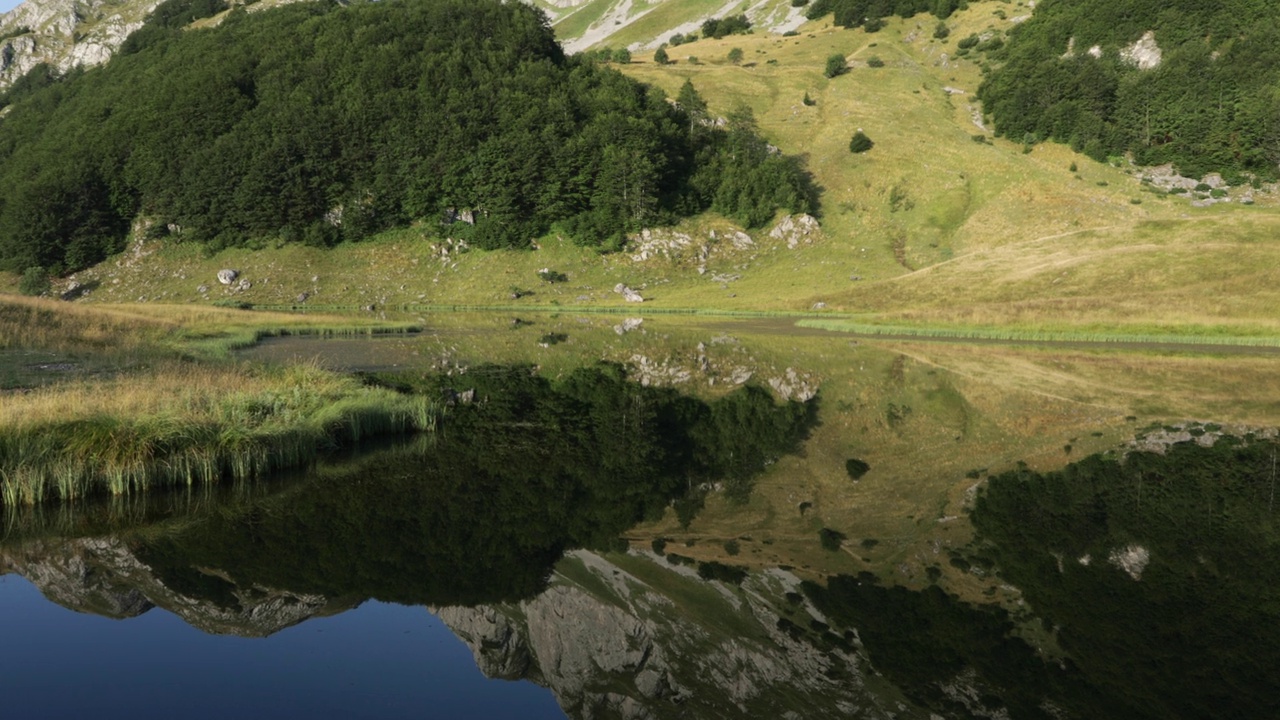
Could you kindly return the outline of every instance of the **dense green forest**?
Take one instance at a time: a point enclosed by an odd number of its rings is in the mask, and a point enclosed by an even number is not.
[[[625,232],[712,208],[751,227],[766,223],[778,208],[814,211],[816,192],[797,161],[769,151],[748,113],[736,113],[725,129],[708,122],[704,108],[687,111],[658,92],[586,57],[565,56],[539,9],[495,0],[391,0],[342,6],[325,0],[252,13],[233,9],[216,29],[182,30],[190,20],[222,9],[218,0],[168,0],[106,66],[60,78],[39,68],[2,98],[9,111],[0,122],[0,268],[72,270],[88,266],[121,249],[130,226],[139,217],[151,220],[151,233],[218,248],[273,237],[328,246],[417,221],[482,248],[523,247],[555,225],[584,245],[616,248]]]
[[[882,25],[883,18],[895,15],[905,18],[924,12],[929,12],[942,19],[949,17],[955,11],[967,6],[967,0],[816,0],[805,13],[809,19],[817,19],[831,14],[835,24],[844,27],[863,27],[870,32],[878,31]]]
[[[1268,180],[1276,177],[1280,151],[1280,4],[1263,0],[1204,1],[1195,0],[1046,0],[1038,4],[1032,18],[1014,28],[979,94],[999,133],[1019,141],[1054,140],[1065,142],[1099,160],[1129,152],[1140,165],[1172,163],[1184,174],[1196,177],[1215,170],[1238,184],[1246,172]],[[1163,56],[1158,66],[1143,70],[1120,53],[1151,30]],[[1096,45],[1102,53],[1097,59],[1087,52]]]

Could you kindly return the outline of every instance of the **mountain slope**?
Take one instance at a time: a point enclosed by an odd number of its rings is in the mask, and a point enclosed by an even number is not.
[[[90,67],[105,63],[163,0],[28,0],[0,18],[0,89],[9,86],[41,62],[64,74],[77,66]],[[705,19],[743,12],[758,26],[778,33],[794,29],[804,22],[803,7],[792,7],[789,0],[758,0],[749,4],[729,0],[526,0],[546,12],[569,53],[600,44],[631,47],[635,50],[651,49],[672,34],[694,32]],[[302,0],[232,0],[226,4],[245,8],[251,12]]]

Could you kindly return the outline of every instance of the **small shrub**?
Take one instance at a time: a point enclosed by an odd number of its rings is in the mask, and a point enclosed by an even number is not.
[[[933,33],[933,37],[940,40],[945,39],[950,35],[950,31],[945,22],[939,21],[936,25]]]
[[[834,552],[840,550],[843,542],[848,536],[838,531],[828,528],[822,528],[819,532],[820,545],[826,550]]]
[[[880,57],[876,56],[871,56],[866,61],[868,66],[874,68],[879,68],[884,67],[885,63]]]
[[[699,65],[700,61],[697,56],[690,55],[686,59],[689,64],[695,65]]]
[[[714,561],[699,563],[697,573],[703,580],[714,580],[732,584],[740,584],[747,578],[747,572],[745,568],[727,565]]]
[[[1194,189],[1198,192],[1208,192],[1212,190],[1211,186],[1206,183],[1201,182],[1196,185]]]
[[[24,295],[37,296],[49,292],[51,288],[51,283],[48,271],[40,266],[31,266],[24,271],[19,284],[19,292]]]
[[[805,6],[809,4],[809,0],[791,0],[790,5],[793,7],[801,7]],[[794,31],[788,31],[791,32],[796,32]]]
[[[1077,163],[1073,162],[1069,165],[1069,171],[1073,173],[1077,172],[1078,168]]]
[[[847,72],[847,63],[844,55],[840,54],[835,54],[828,57],[824,70],[824,76],[828,78],[834,78]]]
[[[1218,198],[1218,199],[1226,197],[1228,195],[1228,191],[1220,188],[1216,188],[1210,191],[1210,196],[1213,198]]]
[[[971,35],[961,40],[957,44],[957,48],[961,50],[966,50],[974,47],[978,45],[980,41],[979,37],[976,35]]]
[[[737,540],[732,539],[724,542],[724,548],[727,554],[731,556],[737,556],[740,552],[740,546]]]
[[[860,541],[860,546],[865,550],[871,550],[879,544],[879,540],[872,538],[867,538]]]
[[[651,547],[654,553],[659,555],[663,555],[668,541],[664,538],[659,537],[652,540]]]
[[[884,19],[873,17],[866,20],[863,26],[866,33],[873,33],[877,32],[883,28],[885,24]]]
[[[630,51],[625,48],[620,48],[613,51],[612,56],[612,61],[619,64],[628,64],[631,62],[632,58]]]
[[[741,48],[734,47],[730,50],[726,58],[732,63],[736,65],[742,62],[744,54]]]
[[[810,95],[806,92],[804,96],[802,101],[805,106],[814,106],[816,103],[816,101],[812,99]]]
[[[665,65],[670,63],[670,59],[666,51],[666,46],[665,44],[658,47],[654,54],[654,62],[660,65]]]
[[[568,280],[568,276],[564,273],[546,268],[538,271],[539,278],[546,282],[551,284],[565,282]]]
[[[858,480],[866,474],[870,469],[870,465],[861,459],[851,458],[846,461],[845,465],[846,471],[849,477],[854,480]]]
[[[852,136],[849,147],[851,152],[857,154],[864,153],[872,149],[874,143],[863,131],[859,130]]]
[[[563,333],[546,333],[539,340],[539,345],[551,346],[559,344],[568,340],[568,335]]]

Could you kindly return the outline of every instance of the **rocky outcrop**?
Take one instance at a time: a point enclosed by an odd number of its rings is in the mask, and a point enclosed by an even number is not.
[[[1148,30],[1141,38],[1130,45],[1120,50],[1120,55],[1122,59],[1135,65],[1141,70],[1150,70],[1159,66],[1162,61],[1162,52],[1155,39],[1154,31]]]
[[[818,236],[820,229],[818,221],[813,217],[807,214],[789,215],[782,218],[769,234],[771,238],[784,241],[789,249],[794,249],[802,244],[809,244]]]
[[[6,87],[40,63],[46,63],[62,73],[79,66],[90,67],[106,62],[130,34],[142,25],[147,15],[159,4],[160,0],[134,0],[127,2],[104,0],[28,0],[0,18],[0,34],[10,36],[0,44],[0,87]]]
[[[749,577],[740,588],[701,580],[686,568],[676,568],[651,555],[631,555],[624,566],[585,550],[567,555],[548,590],[534,599],[516,604],[469,608],[451,607],[434,611],[470,647],[481,670],[491,677],[531,680],[552,690],[565,713],[574,718],[725,718],[758,717],[795,718],[852,717],[875,718],[891,716],[864,687],[860,660],[856,653],[822,647],[802,633],[785,631],[792,621],[783,619],[787,592],[794,592],[798,580],[788,572],[773,570]],[[650,583],[626,570],[635,563],[652,564],[642,573]],[[796,611],[813,620],[820,620],[811,607]]]

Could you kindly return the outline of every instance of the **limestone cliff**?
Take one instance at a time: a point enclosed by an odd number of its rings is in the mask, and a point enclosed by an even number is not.
[[[45,63],[65,72],[77,66],[89,67],[103,63],[120,47],[129,34],[141,26],[146,16],[161,0],[28,0],[0,18],[0,37],[6,37],[0,44],[0,87],[7,86],[40,63]]]

